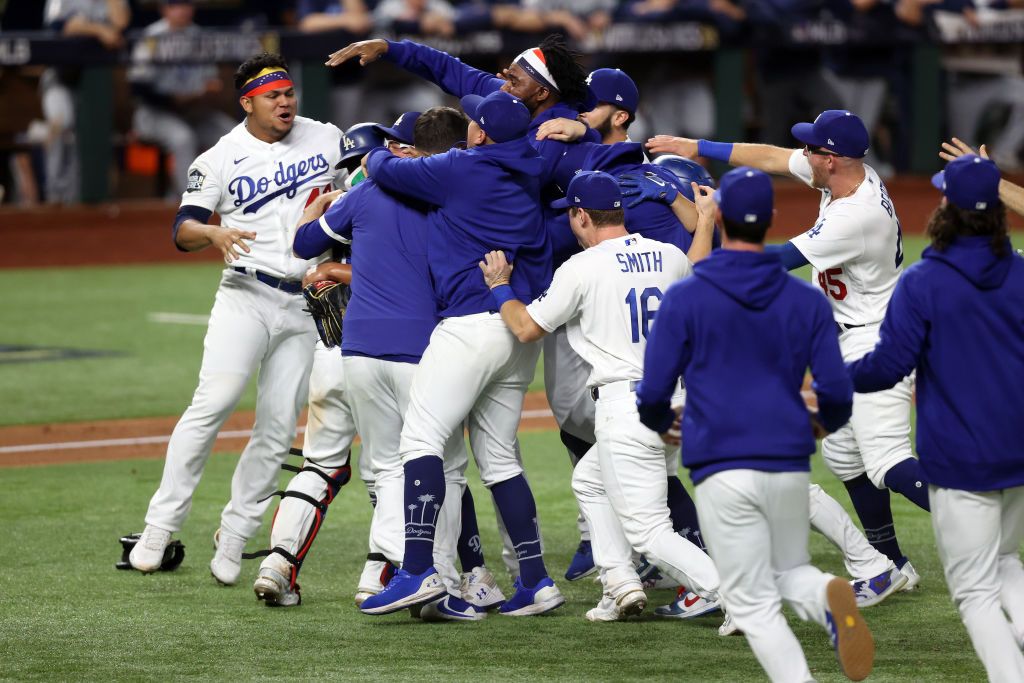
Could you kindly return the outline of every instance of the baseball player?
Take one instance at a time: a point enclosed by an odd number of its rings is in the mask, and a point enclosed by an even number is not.
[[[860,119],[846,110],[827,110],[813,122],[794,125],[793,136],[805,145],[802,149],[786,149],[768,145],[712,142],[657,136],[647,143],[652,152],[672,152],[690,157],[700,155],[739,165],[749,165],[771,173],[790,175],[821,191],[819,215],[814,227],[777,249],[787,270],[811,263],[814,277],[832,306],[845,360],[855,360],[873,347],[890,297],[902,270],[903,252],[900,226],[891,197],[875,171],[861,161],[869,146],[869,135]],[[889,500],[890,487],[924,509],[928,509],[927,488],[909,440],[912,381],[911,376],[889,391],[855,396],[853,416],[847,426],[822,440],[822,456],[832,472],[844,482],[871,544],[891,559],[909,579],[902,590],[915,588],[920,579],[898,545]]]
[[[480,264],[506,324],[521,342],[531,342],[565,325],[573,348],[593,368],[587,384],[596,405],[596,447],[576,464],[572,487],[591,528],[594,555],[604,586],[604,598],[586,617],[593,621],[614,621],[642,611],[647,599],[632,562],[633,549],[707,600],[704,612],[717,609],[718,576],[713,563],[701,549],[673,532],[666,500],[667,463],[677,464],[657,435],[640,425],[635,410],[634,389],[640,377],[644,345],[664,289],[692,271],[688,257],[676,247],[627,232],[618,183],[611,175],[599,172],[582,172],[569,183],[566,199],[554,203],[556,208],[569,208],[570,225],[585,250],[560,266],[548,290],[528,306],[515,299],[508,282],[512,272],[503,252],[491,251]],[[699,227],[692,251],[696,260],[709,253],[713,223],[709,220]]]
[[[1013,211],[1019,215],[1024,216],[1024,187],[1004,178],[999,181],[999,199],[1009,210]],[[949,142],[943,142],[939,156],[948,162],[966,154],[975,154],[974,150],[964,142],[955,137]],[[986,145],[982,144],[978,153],[983,159],[989,159]]]
[[[917,411],[917,446],[928,481],[934,531],[949,590],[991,682],[1024,681],[1024,573],[1019,552],[1024,535],[1024,438],[1020,427],[1024,400],[1024,317],[1024,261],[1012,252],[998,168],[990,160],[971,154],[955,158],[932,180],[945,196],[926,228],[931,241],[920,262],[907,270],[894,291],[874,350],[848,365],[856,391],[874,392],[894,386],[916,367],[918,374]]]
[[[156,571],[172,533],[180,530],[217,433],[237,403],[251,375],[258,369],[256,419],[251,436],[233,475],[231,499],[222,514],[211,571],[220,584],[233,585],[238,581],[244,544],[258,529],[283,461],[295,435],[297,418],[306,397],[316,335],[300,295],[302,276],[313,262],[292,256],[291,235],[305,205],[320,189],[333,186],[340,152],[340,131],[334,126],[297,116],[295,91],[284,60],[279,55],[261,54],[241,64],[234,78],[246,119],[193,162],[174,226],[174,241],[179,250],[195,251],[212,245],[222,252],[226,265],[210,316],[198,386],[191,403],[171,434],[161,485],[150,501],[145,530],[130,556],[131,565],[142,572]],[[208,224],[213,211],[221,216],[221,226]]]
[[[283,492],[279,491],[281,502],[273,517],[269,550],[257,552],[253,556],[265,556],[253,586],[257,598],[269,606],[298,606],[301,602],[298,574],[323,524],[330,505],[340,488],[351,476],[350,450],[356,432],[339,349],[317,340],[309,384],[309,408],[302,452],[305,460]],[[371,149],[384,144],[384,139],[371,124],[357,124],[342,133],[339,167],[343,170],[345,187],[351,187],[351,174],[358,168],[361,157]],[[351,281],[350,249],[347,244],[325,243],[317,253],[333,251],[333,260],[321,264],[307,273],[303,279],[303,286],[317,282],[332,281],[348,285]],[[380,549],[374,546],[371,538],[371,549],[359,585],[372,591],[381,589],[382,574],[386,576],[388,564]],[[342,191],[322,193],[307,206],[298,222],[298,232],[305,223],[317,220]],[[374,473],[370,467],[360,467],[360,475],[374,501]]]
[[[384,614],[431,601],[446,591],[433,566],[432,551],[437,521],[445,500],[442,454],[446,441],[468,420],[470,441],[483,483],[490,489],[517,554],[520,573],[515,582],[515,594],[499,608],[502,614],[517,616],[543,613],[565,602],[545,569],[534,498],[522,471],[516,436],[524,395],[540,352],[536,344],[518,343],[494,312],[491,295],[475,271],[480,254],[497,247],[511,253],[517,265],[512,285],[520,297],[533,299],[550,282],[550,246],[539,210],[541,159],[525,138],[531,115],[522,101],[504,92],[495,92],[485,98],[469,94],[461,102],[470,120],[466,139],[468,148],[420,159],[398,159],[382,150],[372,151],[365,161],[370,176],[386,190],[438,207],[431,213],[427,255],[443,321],[435,328],[414,377],[400,443],[405,475],[405,549],[402,568],[383,592],[366,600],[361,609],[366,614]],[[480,613],[466,610],[464,618],[479,619]],[[449,613],[456,610],[446,597]]]
[[[808,548],[808,495],[810,457],[815,450],[812,421],[828,431],[841,427],[851,414],[852,386],[846,374],[829,305],[808,284],[787,276],[777,255],[764,252],[763,241],[773,215],[773,191],[768,175],[745,166],[725,174],[715,195],[718,204],[717,219],[724,227],[723,247],[695,266],[693,277],[686,278],[666,291],[647,346],[637,400],[641,423],[675,441],[671,429],[681,429],[683,463],[691,472],[704,539],[721,576],[721,597],[771,681],[813,681],[801,648],[782,615],[781,603],[784,599],[802,619],[818,623],[830,633],[843,674],[860,681],[872,671],[874,645],[849,583],[810,566]],[[819,412],[810,421],[800,391],[808,366],[814,373]],[[680,375],[688,391],[681,417],[670,406]]]
[[[357,256],[353,261],[353,294],[347,308],[341,352],[353,416],[365,443],[363,465],[374,473],[376,502],[371,529],[371,546],[375,544],[394,565],[403,562],[404,476],[399,453],[399,439],[408,405],[411,380],[438,319],[428,270],[427,247],[430,228],[424,206],[389,195],[372,178],[357,187],[330,208],[322,217],[299,228],[294,246],[298,253],[317,252],[332,242],[354,242]],[[449,610],[457,614],[479,615],[461,596],[461,580],[453,565],[458,534],[460,507],[457,503],[441,507],[433,556],[450,595],[442,606],[426,605],[420,616],[446,618]],[[407,147],[407,158],[446,152],[465,138],[467,119],[459,112],[449,108],[435,108],[418,117],[414,132],[415,147]],[[460,501],[464,489],[467,458],[461,428],[448,439],[444,451],[446,499]],[[504,598],[486,566],[472,567],[466,580],[475,584],[469,595],[482,610],[499,604]]]

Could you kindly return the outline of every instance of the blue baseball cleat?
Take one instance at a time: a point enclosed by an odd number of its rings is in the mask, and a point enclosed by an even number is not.
[[[550,577],[544,577],[535,587],[527,588],[522,585],[521,578],[516,578],[513,587],[515,591],[514,595],[503,603],[499,609],[499,613],[510,616],[525,616],[542,614],[561,606],[566,601]]]
[[[592,553],[591,542],[587,540],[581,540],[579,545],[575,553],[565,574],[565,578],[570,581],[574,581],[590,575],[596,571]]]
[[[851,680],[860,681],[867,677],[872,671],[875,647],[872,635],[865,621],[859,612],[852,587],[846,580],[837,577],[830,580],[826,589],[827,608],[825,616],[832,646],[843,674]]]
[[[443,621],[480,621],[486,617],[486,610],[479,610],[475,606],[456,596],[449,594],[439,600],[424,604],[420,611],[420,618],[424,621],[436,622]]]
[[[858,608],[864,608],[873,606],[881,602],[895,592],[903,588],[909,580],[899,569],[893,568],[877,576],[867,579],[852,581],[851,585],[855,594]]]
[[[399,570],[385,588],[379,593],[365,599],[360,607],[362,613],[372,615],[383,615],[424,604],[444,595],[447,591],[436,570],[432,567],[420,574],[411,574],[403,569]]]

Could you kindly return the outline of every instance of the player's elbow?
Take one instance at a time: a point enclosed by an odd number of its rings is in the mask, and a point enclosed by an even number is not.
[[[545,331],[534,323],[529,325],[524,325],[517,329],[514,333],[518,340],[523,343],[529,343],[534,342],[544,337]]]

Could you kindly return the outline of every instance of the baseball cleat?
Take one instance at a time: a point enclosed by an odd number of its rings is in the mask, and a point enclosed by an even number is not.
[[[647,603],[647,597],[643,590],[633,589],[615,598],[607,594],[603,595],[597,606],[586,613],[587,620],[594,622],[610,622],[624,620],[630,616],[641,614]]]
[[[876,605],[895,592],[901,590],[908,581],[907,576],[894,567],[873,578],[852,581],[851,585],[855,594],[858,608],[862,609]]]
[[[538,615],[556,609],[566,601],[549,576],[545,577],[532,588],[527,588],[522,585],[521,578],[517,578],[514,583],[515,594],[499,607],[499,613],[510,616],[523,616]]]
[[[140,538],[131,551],[129,557],[129,562],[134,569],[144,573],[151,573],[159,570],[163,562],[165,551],[170,542],[171,533],[152,525],[147,524]]]
[[[298,585],[296,585],[294,591],[291,587],[290,579],[271,566],[260,566],[258,577],[254,583],[253,588],[258,600],[263,600],[268,607],[289,607],[301,604],[301,598]]]
[[[360,606],[360,612],[371,615],[383,615],[424,604],[445,595],[446,589],[435,568],[431,567],[419,574],[412,574],[403,569],[399,570],[385,588],[379,593],[365,599]]]
[[[592,553],[591,542],[588,540],[581,540],[568,568],[565,573],[565,578],[570,581],[575,581],[593,573],[598,569],[595,565]]]
[[[682,619],[690,619],[719,611],[721,608],[719,599],[709,600],[689,591],[684,587],[680,587],[675,601],[668,605],[658,607],[653,611],[657,616]]]
[[[899,589],[902,592],[912,591],[917,587],[921,580],[920,576],[909,561],[906,561],[900,569],[900,572],[907,578],[907,582],[903,587]]]
[[[498,586],[492,573],[484,566],[479,566],[461,575],[461,581],[460,590],[462,599],[477,608],[485,611],[497,607],[505,602],[506,598]]]
[[[735,635],[743,635],[742,631],[736,625],[729,613],[725,613],[725,618],[718,630],[718,635],[724,637]]]
[[[355,607],[360,607],[366,599],[381,592],[385,586],[395,574],[395,566],[386,561],[369,559],[365,562],[354,599]]]
[[[836,654],[837,660],[844,675],[851,680],[860,681],[870,675],[873,665],[875,647],[872,635],[857,607],[856,598],[850,585],[846,580],[836,577],[829,581],[826,588],[827,611],[825,615],[831,641]]]
[[[470,603],[456,596],[449,594],[438,600],[422,605],[420,609],[419,618],[427,622],[452,621],[480,621],[486,617],[486,611],[480,610]]]
[[[223,533],[219,528],[214,535],[215,554],[210,564],[211,575],[222,585],[231,586],[237,584],[240,576],[242,555],[246,540],[228,533]]]
[[[677,581],[663,575],[656,565],[649,562],[645,557],[641,557],[639,565],[636,567],[636,571],[643,587],[651,589],[677,589],[679,585]]]

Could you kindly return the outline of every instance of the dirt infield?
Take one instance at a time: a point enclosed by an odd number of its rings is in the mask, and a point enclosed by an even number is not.
[[[171,240],[171,227],[177,207],[161,201],[134,201],[92,207],[17,209],[0,210],[0,268],[178,262],[187,260],[220,261],[219,255],[211,250],[185,256],[175,248]],[[816,196],[806,188],[793,182],[779,181],[776,185],[776,204],[778,212],[771,235],[775,239],[790,237],[810,227],[817,214]],[[928,216],[938,202],[938,192],[924,178],[898,178],[886,183],[897,207],[904,232],[915,233],[922,231]],[[1012,222],[1017,229],[1024,229],[1024,221],[1015,215]]]
[[[164,457],[168,438],[179,417],[167,417],[19,426],[0,428],[0,467],[34,466],[133,459],[156,459]],[[232,415],[225,424],[212,452],[240,452],[244,446],[254,421],[253,411],[241,411]],[[530,392],[526,397],[520,431],[536,431],[557,429],[543,392]],[[301,434],[295,444],[298,448],[303,444]],[[305,426],[305,414],[299,423]]]

